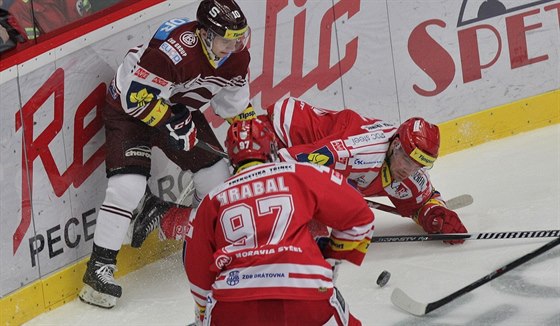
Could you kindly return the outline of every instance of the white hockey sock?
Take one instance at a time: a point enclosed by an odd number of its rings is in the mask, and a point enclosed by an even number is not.
[[[96,227],[94,235],[94,243],[100,247],[119,251],[131,221],[132,212],[138,205],[145,192],[147,181],[145,176],[133,174],[115,175],[109,179],[105,199],[99,211],[96,223]]]

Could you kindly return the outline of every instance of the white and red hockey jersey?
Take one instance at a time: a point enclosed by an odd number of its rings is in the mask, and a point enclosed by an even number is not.
[[[364,196],[388,196],[402,216],[411,217],[420,209],[425,202],[434,197],[441,200],[439,193],[434,190],[426,170],[421,169],[407,179],[400,182],[393,180],[386,161],[386,157],[390,142],[397,130],[398,126],[378,119],[366,118],[349,109],[334,111],[314,107],[298,99],[287,98],[267,108],[268,114],[276,134],[285,147],[279,150],[279,159],[289,162],[309,162],[330,167],[340,172],[353,183]]]
[[[172,19],[162,24],[148,43],[131,49],[126,55],[123,62],[118,68],[116,75],[109,87],[109,96],[124,112],[152,126],[158,126],[164,123],[171,113],[168,107],[174,104],[183,104],[191,111],[198,110],[209,102],[216,114],[224,118],[235,117],[249,106],[249,87],[247,79],[250,56],[247,49],[237,53],[233,53],[212,65],[207,58],[197,31],[198,22],[185,19]]]
[[[315,219],[333,228],[331,237],[332,243],[325,253],[329,257],[347,260],[359,265],[363,260],[373,232],[373,214],[357,191],[336,171],[324,167],[298,163],[273,163],[254,166],[232,177],[209,193],[191,215],[187,230],[184,262],[193,295],[198,305],[205,306],[209,291],[217,301],[237,301],[263,299],[328,300],[333,290],[331,266],[325,260],[308,227],[309,220]]]

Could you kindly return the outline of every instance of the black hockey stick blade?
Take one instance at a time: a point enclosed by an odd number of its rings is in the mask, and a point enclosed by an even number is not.
[[[391,298],[392,303],[401,309],[411,314],[418,316],[422,316],[446,304],[498,277],[526,262],[536,257],[560,244],[560,236],[554,240],[523,256],[501,267],[479,279],[457,291],[443,298],[433,302],[427,303],[419,302],[413,299],[400,289],[396,288],[392,293]]]
[[[370,239],[372,243],[403,242],[434,241],[463,240],[479,240],[502,239],[515,239],[538,238],[551,238],[560,236],[560,230],[538,230],[534,231],[507,231],[475,233],[460,233],[438,234],[410,235],[382,236],[374,236]]]

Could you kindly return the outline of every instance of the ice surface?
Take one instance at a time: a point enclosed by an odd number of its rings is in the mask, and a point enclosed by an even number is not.
[[[424,302],[435,301],[459,289],[517,258],[539,247],[552,239],[518,239],[514,240],[471,240],[462,245],[449,246],[440,242],[386,243],[372,244],[362,268],[343,263],[337,283],[351,310],[366,325],[533,325],[560,326],[560,246],[550,251],[423,317],[409,315],[391,304],[390,296],[393,289],[398,286],[414,299]],[[560,125],[555,125],[486,144],[440,158],[430,173],[436,188],[449,198],[465,193],[473,195],[475,203],[457,211],[470,232],[512,231],[560,229]],[[119,279],[125,293],[112,310],[106,310],[87,305],[76,300],[30,321],[24,325],[185,325],[193,320],[193,305],[182,267],[180,255],[176,254]],[[379,211],[376,215],[376,235],[420,234],[419,228],[409,220]],[[384,270],[391,272],[392,277],[387,285],[381,289],[376,283],[377,276]]]

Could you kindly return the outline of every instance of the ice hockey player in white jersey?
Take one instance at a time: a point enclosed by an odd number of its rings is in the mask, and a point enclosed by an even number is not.
[[[216,114],[224,118],[251,116],[252,109],[249,104],[249,91],[247,77],[250,56],[246,46],[250,31],[245,15],[234,0],[202,0],[198,6],[196,22],[182,18],[172,19],[163,23],[148,42],[129,50],[109,87],[107,97],[108,103],[103,112],[106,134],[106,169],[108,180],[105,198],[98,214],[92,253],[83,280],[85,284],[79,296],[82,301],[102,307],[111,308],[122,294],[122,288],[114,280],[117,256],[136,208],[144,195],[151,167],[151,150],[153,146],[159,147],[167,157],[182,169],[193,171],[196,195],[200,198],[214,186],[230,176],[228,164],[218,156],[194,146],[199,139],[219,147],[219,142],[200,110],[209,103]]]

